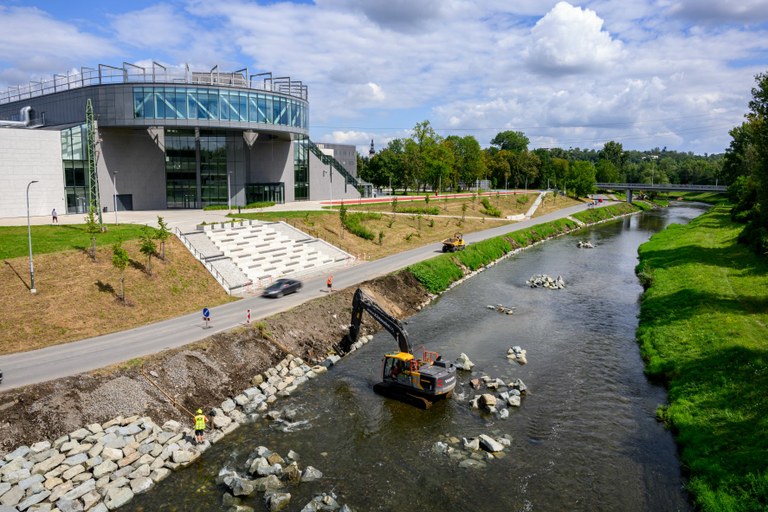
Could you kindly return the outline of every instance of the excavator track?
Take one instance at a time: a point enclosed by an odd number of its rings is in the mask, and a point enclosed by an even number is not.
[[[404,389],[394,386],[392,386],[382,382],[383,383],[374,384],[373,388],[376,393],[389,398],[397,400],[424,410],[431,408],[434,402],[428,399],[410,392]]]

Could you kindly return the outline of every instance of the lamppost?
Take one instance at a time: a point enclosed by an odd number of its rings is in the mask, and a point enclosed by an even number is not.
[[[230,178],[232,171],[227,171],[227,202],[228,210],[231,210],[231,193]]]
[[[28,236],[29,254],[30,276],[30,283],[31,285],[30,292],[35,295],[36,291],[34,281],[34,275],[33,256],[32,252],[31,231],[30,219],[29,204],[29,188],[33,183],[37,183],[37,180],[33,180],[28,183],[26,190],[27,222],[28,220]]]
[[[332,195],[332,170],[333,172],[332,165],[330,159],[329,160],[329,178],[330,176],[329,185],[329,194],[331,205],[331,209],[333,200]]]
[[[113,179],[114,201],[114,205],[115,225],[119,224],[118,223],[117,210],[117,200],[116,181],[117,171],[113,171]]]

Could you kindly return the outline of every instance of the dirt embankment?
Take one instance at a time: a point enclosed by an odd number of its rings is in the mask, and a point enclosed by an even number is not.
[[[237,328],[184,347],[97,371],[0,393],[0,457],[19,446],[48,439],[52,440],[91,423],[104,422],[117,416],[147,415],[160,424],[170,419],[190,423],[181,407],[175,406],[143,376],[139,369],[151,373],[153,380],[186,409],[210,408],[248,388],[252,378],[272,366],[290,352],[310,362],[320,362],[343,336],[350,321],[353,287],[307,303],[246,327]],[[405,271],[362,284],[394,317],[403,318],[413,315],[430,296],[409,272]],[[379,325],[365,314],[362,332],[379,331]]]

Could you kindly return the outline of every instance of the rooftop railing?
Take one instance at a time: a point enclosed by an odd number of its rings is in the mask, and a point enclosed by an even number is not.
[[[143,83],[182,84],[245,88],[278,93],[299,98],[306,101],[308,97],[308,86],[301,81],[293,80],[289,77],[273,77],[271,72],[250,74],[247,67],[231,72],[219,71],[218,64],[208,71],[192,71],[187,64],[182,68],[169,68],[153,61],[151,66],[141,66],[123,61],[122,68],[100,63],[97,68],[84,67],[65,74],[54,74],[51,78],[32,81],[28,84],[11,87],[4,91],[0,91],[0,104],[4,104],[88,86],[111,84]]]

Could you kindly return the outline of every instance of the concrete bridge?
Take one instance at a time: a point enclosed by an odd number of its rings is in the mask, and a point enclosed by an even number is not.
[[[633,191],[637,190],[648,191],[664,191],[687,192],[718,192],[722,193],[727,191],[727,187],[720,185],[702,185],[680,184],[657,184],[635,183],[596,183],[597,189],[616,190],[626,190],[626,197],[627,202],[631,203]]]

